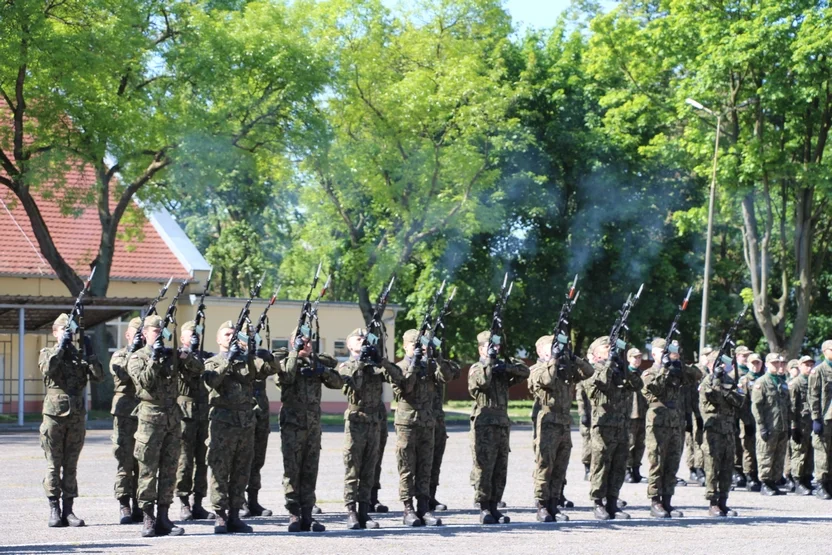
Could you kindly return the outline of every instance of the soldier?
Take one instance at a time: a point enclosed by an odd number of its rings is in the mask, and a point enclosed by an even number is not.
[[[208,392],[202,380],[204,369],[204,360],[211,357],[213,353],[203,353],[200,349],[200,336],[196,332],[196,321],[189,321],[182,325],[180,335],[180,349],[191,354],[180,367],[178,404],[181,414],[181,443],[176,480],[176,495],[181,502],[180,520],[186,521],[195,519],[200,520],[215,519],[217,515],[206,510],[201,504],[208,491],[207,481],[206,442],[208,438]],[[190,494],[193,494],[193,505],[190,504]]]
[[[173,500],[178,459],[180,453],[181,415],[176,403],[178,392],[179,373],[185,359],[193,358],[193,354],[181,353],[165,348],[162,336],[162,319],[157,315],[150,315],[145,318],[142,334],[145,346],[132,354],[128,361],[128,372],[134,383],[140,403],[133,413],[138,416],[138,427],[135,436],[135,456],[139,463],[138,484],[138,498],[144,514],[142,537],[184,534],[184,529],[175,525],[170,521],[168,513]],[[158,512],[154,517],[154,505],[158,505]],[[193,368],[193,364],[187,364],[186,368]]]
[[[798,368],[799,374],[790,381],[789,386],[792,418],[790,431],[791,447],[791,469],[793,480],[795,484],[795,492],[799,495],[811,495],[812,491],[811,483],[813,470],[812,425],[811,410],[808,401],[809,376],[814,365],[814,360],[809,356],[802,356],[798,361]]]
[[[378,457],[374,473],[374,484],[371,490],[371,497],[368,512],[379,513],[387,513],[390,509],[385,505],[380,503],[378,497],[378,493],[381,488],[380,482],[383,458],[388,438],[389,432],[387,425],[379,426],[379,436]],[[383,402],[379,407],[379,421],[386,423],[388,414],[386,406]]]
[[[56,346],[42,349],[39,356],[39,366],[46,390],[42,411],[43,421],[40,427],[40,440],[47,463],[47,471],[43,483],[50,507],[49,527],[84,526],[85,522],[73,513],[74,498],[79,495],[76,476],[79,457],[85,441],[85,409],[83,393],[89,381],[98,382],[103,381],[103,368],[94,352],[89,338],[85,337],[83,355],[73,344],[73,331],[68,328],[69,316],[62,314],[53,322],[52,335],[57,341]],[[58,502],[63,496],[63,508]]]
[[[742,487],[742,483],[747,483],[746,488],[749,492],[761,492],[761,484],[759,480],[756,441],[757,434],[755,421],[751,408],[751,394],[755,382],[764,375],[762,358],[756,353],[747,354],[748,370],[743,374],[742,364],[740,370],[739,388],[746,394],[746,403],[740,411],[739,419],[740,427],[740,443],[739,447],[742,454],[742,468],[741,479],[736,483],[737,487]],[[740,359],[738,354],[738,364]]]
[[[568,517],[559,511],[558,502],[562,494],[571,448],[571,386],[592,376],[593,366],[577,357],[573,361],[570,352],[563,352],[557,360],[553,358],[552,347],[554,335],[546,335],[536,341],[538,361],[530,370],[528,386],[541,408],[534,423],[536,429],[535,440],[535,467],[533,475],[538,522],[569,521]]]
[[[676,473],[681,459],[683,436],[682,416],[683,412],[683,386],[697,382],[702,378],[697,367],[683,365],[677,348],[667,345],[665,339],[655,338],[652,343],[653,366],[643,373],[643,393],[648,404],[646,423],[646,441],[650,466],[649,470],[647,494],[651,499],[650,515],[655,518],[680,517],[684,515],[672,506],[671,502],[676,486]]]
[[[581,381],[576,384],[575,391],[575,395],[577,406],[577,410],[579,417],[579,432],[582,440],[581,449],[581,461],[584,467],[584,481],[589,481],[590,477],[591,459],[591,421],[592,417],[591,410],[592,405],[589,399],[587,391],[588,381]],[[594,364],[592,353],[587,353],[587,360],[592,364]]]
[[[237,533],[250,533],[253,529],[241,520],[239,514],[244,501],[244,491],[249,478],[254,451],[254,430],[255,424],[253,383],[276,371],[276,362],[272,353],[264,349],[255,352],[251,343],[246,348],[235,334],[235,324],[231,321],[226,321],[218,328],[217,341],[221,352],[205,361],[203,380],[209,390],[209,431],[207,461],[212,473],[210,484],[211,501],[216,510],[214,534]],[[263,361],[262,369],[258,371],[255,357]]]
[[[732,472],[734,463],[735,429],[738,412],[745,403],[744,394],[738,390],[736,382],[726,373],[725,365],[721,363],[715,367],[718,352],[711,352],[706,357],[709,373],[705,373],[699,387],[700,409],[703,420],[703,437],[702,448],[704,456],[706,497],[709,501],[709,516],[716,517],[737,516],[737,512],[727,506],[727,500],[732,484]]]
[[[815,471],[815,477],[818,483],[815,493],[820,498],[826,500],[832,499],[832,475],[830,475],[830,464],[832,464],[832,339],[823,342],[821,349],[823,357],[823,361],[812,369],[809,377],[808,392],[808,402],[811,409]]]
[[[628,519],[629,515],[618,508],[618,497],[625,475],[629,441],[627,428],[631,406],[631,392],[642,389],[643,383],[638,371],[628,370],[627,363],[616,357],[611,359],[609,337],[600,337],[591,344],[589,350],[594,358],[594,373],[592,379],[588,381],[587,392],[592,404],[591,440],[592,448],[590,497],[593,501],[595,518],[601,520],[620,518]]]
[[[448,437],[445,419],[444,406],[446,383],[441,383],[437,385],[433,401],[433,411],[436,421],[436,425],[434,429],[434,457],[431,471],[430,490],[430,501],[429,506],[432,511],[443,511],[447,510],[447,506],[437,500],[436,493],[439,483],[439,475]],[[450,382],[460,377],[460,366],[455,362],[447,360],[449,367],[449,378],[445,381]]]
[[[313,511],[316,501],[316,489],[321,447],[321,407],[322,385],[330,389],[342,389],[344,380],[335,369],[337,365],[336,359],[328,355],[314,353],[311,340],[299,333],[297,327],[290,336],[292,349],[279,365],[276,381],[281,391],[281,407],[279,415],[281,443],[283,457],[285,506],[290,515],[288,528],[289,532],[311,531],[318,532],[326,530],[324,526],[312,518]]]
[[[632,408],[630,417],[627,469],[625,476],[625,483],[640,483],[642,479],[640,468],[645,449],[646,419],[647,403],[641,390],[632,392]],[[640,372],[640,368],[643,361],[643,354],[639,349],[634,348],[626,352],[630,371]]]
[[[130,347],[141,324],[141,318],[136,317],[131,320],[125,333],[126,346],[114,352],[110,360],[110,370],[114,383],[114,394],[111,407],[113,418],[113,432],[112,439],[117,466],[117,471],[114,487],[115,495],[120,505],[120,524],[129,524],[142,521],[143,515],[136,498],[137,493],[138,463],[134,456],[135,441],[134,437],[138,424],[138,419],[132,414],[139,402],[136,396],[135,386],[127,371],[127,362],[130,355]],[[129,505],[132,498],[132,511]]]
[[[767,373],[761,378],[755,381],[751,394],[752,406],[752,413],[755,419],[757,433],[756,444],[760,478],[762,482],[761,495],[771,496],[784,494],[777,488],[777,481],[783,477],[783,467],[786,455],[786,446],[789,439],[790,427],[790,405],[789,392],[783,371],[786,360],[781,354],[772,352],[766,356],[766,365]]]
[[[686,451],[686,461],[689,472],[690,481],[705,486],[704,455],[701,445],[703,434],[702,428],[703,422],[700,410],[699,395],[699,382],[704,373],[698,364],[694,366],[698,371],[699,379],[689,381],[683,385],[681,395],[683,411],[686,418],[684,433],[684,443]]]
[[[475,501],[479,504],[481,524],[509,523],[511,518],[502,514],[498,509],[506,485],[509,449],[510,422],[507,411],[509,388],[527,379],[530,373],[529,368],[519,361],[512,359],[506,362],[496,360],[501,347],[490,342],[491,331],[482,331],[477,337],[480,360],[469,369],[468,390],[475,402],[471,418],[471,438],[473,461],[471,480],[475,490]]]
[[[377,346],[365,344],[366,331],[360,328],[353,331],[347,338],[347,347],[350,352],[350,359],[339,366],[339,372],[344,380],[343,390],[348,399],[348,407],[345,413],[345,443],[344,447],[345,485],[344,495],[348,516],[347,528],[353,530],[363,528],[377,529],[379,525],[368,516],[372,492],[376,484],[376,473],[381,433],[378,428],[387,426],[382,396],[384,383],[399,384],[403,378],[399,367],[382,357]]]
[[[434,460],[435,422],[433,406],[437,388],[451,377],[450,365],[442,358],[442,353],[429,346],[426,354],[422,344],[418,344],[419,330],[411,329],[403,334],[403,348],[406,356],[398,364],[402,374],[402,381],[393,387],[397,403],[395,422],[397,440],[396,451],[399,474],[399,494],[404,506],[403,523],[408,526],[432,526],[441,525],[441,520],[433,515],[430,505],[430,491],[431,469]],[[414,495],[418,505],[414,513],[413,500]],[[425,360],[425,355],[431,355]]]

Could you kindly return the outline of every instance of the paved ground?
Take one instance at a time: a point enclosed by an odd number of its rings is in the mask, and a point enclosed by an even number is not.
[[[680,488],[674,500],[685,512],[685,518],[659,522],[649,519],[645,484],[625,484],[622,497],[630,502],[633,521],[594,522],[589,511],[588,486],[575,448],[569,470],[567,496],[578,505],[568,513],[572,522],[545,525],[535,522],[532,504],[532,472],[531,428],[514,427],[509,481],[505,498],[510,507],[511,525],[478,526],[468,479],[471,465],[467,429],[459,427],[451,429],[439,497],[452,508],[442,515],[445,527],[413,530],[402,527],[398,508],[393,434],[385,452],[382,500],[398,511],[380,519],[380,531],[347,531],[343,529],[341,431],[325,431],[318,493],[328,531],[322,534],[287,534],[280,484],[282,470],[278,434],[272,434],[260,502],[277,511],[274,517],[250,520],[256,533],[248,536],[214,537],[211,523],[186,524],[186,536],[176,538],[141,539],[138,525],[117,526],[117,502],[111,497],[114,466],[108,432],[99,430],[89,432],[81,458],[79,481],[81,496],[76,503],[77,512],[89,525],[85,528],[48,529],[46,525],[48,509],[41,485],[45,464],[36,433],[0,435],[0,523],[0,553],[189,553],[288,552],[309,554],[430,553],[542,553],[560,548],[570,553],[738,553],[829,553],[832,540],[832,502],[793,496],[770,498],[746,492],[733,494],[729,503],[740,512],[740,518],[715,522],[707,518],[703,487]],[[573,432],[573,443],[580,446],[580,436]]]

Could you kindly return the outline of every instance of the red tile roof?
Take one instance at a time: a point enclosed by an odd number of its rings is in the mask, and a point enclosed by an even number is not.
[[[101,230],[96,206],[83,204],[67,214],[58,202],[86,192],[95,182],[95,174],[92,167],[79,167],[68,172],[58,188],[55,184],[44,184],[41,189],[54,192],[54,198],[44,199],[41,193],[34,191],[32,195],[38,205],[58,250],[67,262],[83,277],[89,272],[89,263],[97,256]],[[149,220],[141,215],[141,208],[133,204],[120,223],[111,272],[111,279],[135,280],[165,280],[171,276],[178,278],[190,277],[188,271],[166,244]],[[18,275],[55,277],[53,270],[42,256],[28,218],[21,204],[10,190],[0,186],[0,198],[6,205],[0,204],[0,235],[3,239],[3,246],[0,250],[0,275]],[[137,221],[130,213],[140,216],[132,230],[125,223],[126,218]]]

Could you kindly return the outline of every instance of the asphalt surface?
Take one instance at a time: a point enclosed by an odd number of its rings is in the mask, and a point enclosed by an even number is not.
[[[275,510],[275,517],[248,519],[255,532],[249,535],[214,536],[212,522],[186,523],[183,537],[142,539],[139,525],[118,525],[118,505],[112,494],[115,463],[108,431],[90,430],[81,458],[78,478],[81,497],[76,500],[75,513],[87,521],[86,528],[47,528],[48,507],[41,484],[45,463],[36,432],[0,435],[0,553],[225,553],[273,553],[277,552],[342,554],[415,553],[541,553],[563,549],[571,553],[666,553],[670,554],[735,553],[832,553],[832,501],[790,495],[771,498],[754,493],[734,492],[728,503],[741,514],[734,519],[709,520],[703,488],[697,485],[679,488],[673,502],[686,514],[683,518],[659,521],[650,518],[645,484],[625,484],[621,497],[628,501],[632,520],[603,522],[593,520],[579,456],[580,435],[573,431],[573,451],[568,476],[567,497],[577,505],[568,512],[570,523],[537,524],[533,507],[531,427],[514,427],[511,437],[510,473],[505,498],[512,524],[479,526],[469,479],[471,461],[467,428],[451,428],[438,497],[451,508],[440,515],[445,523],[442,527],[410,529],[402,526],[395,458],[395,436],[391,433],[385,454],[381,498],[394,512],[379,516],[379,531],[348,531],[344,529],[342,431],[325,430],[318,486],[319,504],[326,513],[319,518],[327,527],[326,533],[286,533],[287,514],[282,505],[282,466],[278,433],[272,433],[260,499],[263,505]],[[178,515],[178,501],[170,513]]]

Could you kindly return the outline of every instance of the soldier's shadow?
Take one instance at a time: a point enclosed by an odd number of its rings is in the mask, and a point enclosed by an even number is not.
[[[76,545],[63,544],[59,545],[35,544],[28,545],[0,546],[0,553],[30,554],[69,553],[100,553],[105,554],[121,552],[122,549],[133,549],[143,547],[150,547],[151,544],[127,543],[102,543],[98,544],[80,543]]]

